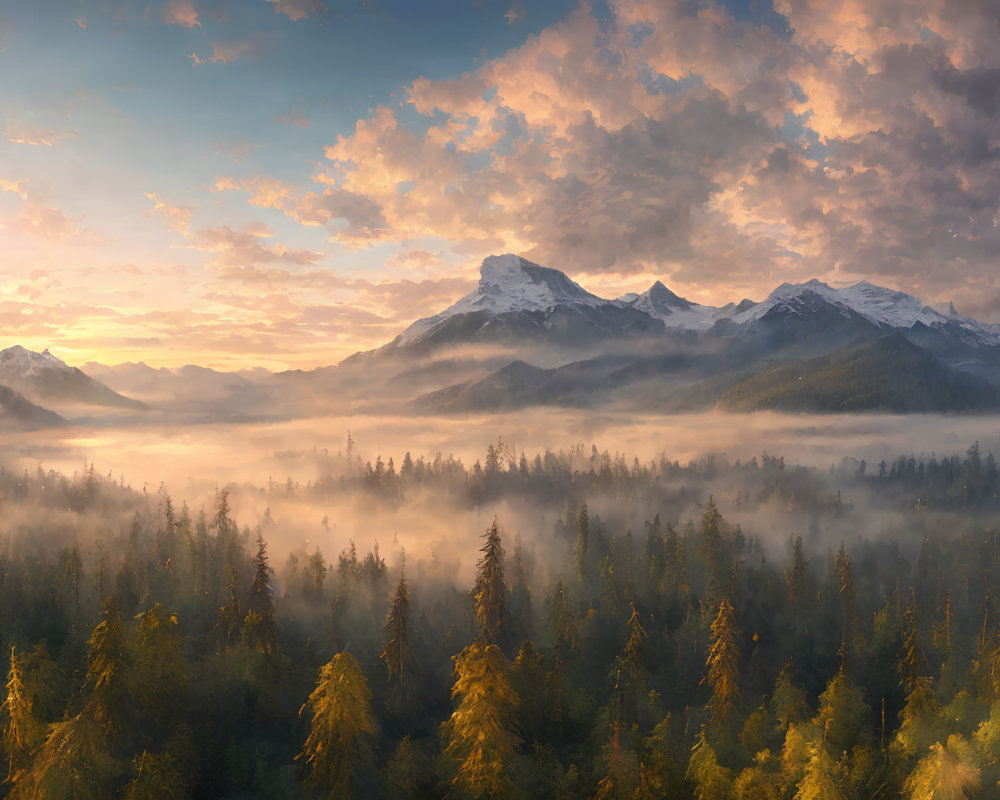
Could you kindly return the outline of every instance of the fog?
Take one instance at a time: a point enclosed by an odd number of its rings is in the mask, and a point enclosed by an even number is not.
[[[173,493],[190,501],[226,482],[265,484],[270,480],[306,482],[317,479],[317,457],[342,451],[349,431],[362,458],[400,461],[407,450],[414,456],[452,455],[470,467],[500,435],[515,453],[553,451],[582,444],[644,461],[662,456],[683,462],[710,454],[725,454],[730,460],[747,459],[765,452],[808,466],[825,467],[851,457],[871,462],[901,454],[960,453],[977,440],[984,451],[1000,449],[1000,415],[801,415],[767,412],[736,414],[637,415],[570,410],[535,409],[509,414],[446,417],[356,416],[321,417],[276,423],[216,424],[176,426],[75,427],[6,435],[0,443],[0,461],[15,469],[53,469],[70,475],[89,462],[100,474],[113,473],[135,488],[168,485]]]
[[[6,436],[0,444],[0,459],[6,470],[53,471],[69,476],[88,470],[145,494],[149,514],[155,514],[162,493],[210,514],[219,488],[228,487],[237,523],[263,530],[279,568],[289,552],[309,553],[319,547],[329,560],[354,541],[361,552],[378,545],[383,555],[398,558],[404,548],[414,568],[466,582],[472,575],[480,535],[496,516],[511,542],[518,534],[538,552],[541,568],[563,562],[565,545],[552,542],[552,529],[569,504],[586,502],[608,524],[610,536],[622,536],[628,529],[642,537],[644,523],[658,514],[678,524],[698,517],[709,494],[714,494],[728,519],[778,552],[792,536],[822,529],[824,543],[814,542],[814,549],[827,549],[845,539],[871,538],[904,528],[899,512],[883,503],[870,504],[863,487],[848,487],[840,502],[864,512],[846,519],[827,514],[818,525],[816,509],[779,497],[749,504],[742,502],[743,479],[702,474],[671,484],[673,496],[584,496],[579,490],[528,499],[508,495],[472,502],[460,491],[443,497],[441,487],[409,489],[404,503],[344,490],[328,481],[343,477],[348,435],[357,469],[378,459],[399,469],[407,451],[415,459],[453,458],[470,471],[499,438],[511,459],[562,451],[576,470],[587,472],[594,449],[631,464],[663,459],[684,464],[711,456],[734,463],[767,454],[813,470],[811,489],[833,496],[845,483],[830,474],[846,460],[867,460],[871,475],[880,460],[900,456],[962,455],[977,440],[984,453],[1000,449],[1000,416],[789,415],[776,413],[649,416],[572,411],[537,410],[518,414],[435,418],[355,416],[235,425],[83,427]]]

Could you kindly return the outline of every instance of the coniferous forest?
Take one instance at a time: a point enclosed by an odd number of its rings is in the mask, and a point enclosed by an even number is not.
[[[718,456],[684,464],[664,458],[646,463],[581,447],[556,453],[515,454],[499,440],[470,468],[449,457],[364,462],[351,451],[324,457],[319,478],[306,484],[224,485],[203,508],[173,500],[168,488],[135,490],[90,468],[74,475],[4,470],[0,476],[0,628],[6,672],[0,727],[5,794],[13,798],[652,798],[832,800],[836,798],[987,798],[1000,796],[1000,596],[1000,475],[993,457],[974,445],[959,456],[904,456],[874,465],[850,459],[820,470],[767,454],[739,463]],[[348,541],[326,553],[321,534],[307,546],[278,544],[295,508],[311,514],[325,505],[355,508],[371,527],[371,543]],[[479,518],[473,550],[462,555],[422,552],[420,530],[382,530],[385,514],[408,506],[464,524]],[[268,507],[251,525],[239,517],[248,497]],[[329,531],[337,520],[324,517],[316,530]]]

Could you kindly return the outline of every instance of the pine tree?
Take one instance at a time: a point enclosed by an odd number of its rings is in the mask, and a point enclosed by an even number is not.
[[[225,632],[225,649],[228,653],[233,635],[239,631],[244,617],[239,599],[237,573],[235,568],[231,568],[229,590],[230,595],[228,600],[220,609],[216,624],[220,628]]]
[[[848,795],[840,788],[845,779],[838,764],[830,757],[825,748],[817,744],[811,748],[804,776],[800,782],[795,795],[795,800],[847,800]]]
[[[309,767],[308,783],[316,790],[330,797],[345,798],[363,796],[360,792],[365,785],[364,772],[371,760],[375,726],[371,708],[371,693],[357,660],[350,653],[339,653],[327,664],[321,668],[316,686],[301,711],[311,710],[310,731],[302,752],[297,758],[302,759]]]
[[[82,713],[94,722],[104,735],[110,738],[125,737],[131,712],[132,700],[130,689],[130,666],[126,657],[126,636],[118,610],[111,597],[104,601],[102,620],[95,628],[88,640],[87,671],[84,688],[88,698]]]
[[[318,545],[315,552],[308,557],[303,572],[304,583],[303,592],[304,597],[315,605],[319,604],[323,597],[323,589],[328,569]],[[346,579],[353,579],[357,571],[357,559],[353,540],[349,545],[353,561],[346,561],[343,553],[340,557],[340,574]]]
[[[930,753],[921,760],[907,778],[904,789],[906,797],[912,800],[962,800],[975,795],[981,784],[980,770],[976,763],[975,755],[968,743],[957,733],[948,738],[946,745],[936,742],[930,747]]]
[[[408,630],[410,607],[410,593],[408,583],[404,573],[400,578],[392,603],[383,627],[383,637],[385,644],[380,656],[385,663],[388,670],[388,678],[395,692],[401,693],[408,680],[414,656],[408,635]]]
[[[686,775],[687,779],[694,784],[694,795],[697,800],[728,800],[732,797],[733,777],[731,770],[719,764],[717,755],[706,739],[705,732],[702,731],[692,751]]]
[[[254,559],[255,570],[251,585],[248,613],[244,621],[244,632],[254,649],[263,654],[273,654],[276,648],[276,632],[274,619],[273,592],[271,585],[271,577],[273,570],[270,566],[263,537],[258,533],[258,549]]]
[[[789,599],[792,605],[796,607],[804,587],[809,565],[808,561],[803,554],[801,536],[796,536],[793,545],[792,567],[784,573]]]
[[[134,775],[125,790],[123,800],[185,800],[190,796],[175,758],[170,753],[160,753],[152,754],[144,750],[141,755],[134,760]]]
[[[581,508],[577,517],[578,537],[576,548],[576,555],[577,577],[581,585],[585,586],[589,583],[591,558],[590,553],[590,529],[588,509],[585,502]]]
[[[445,756],[458,765],[451,784],[457,791],[477,800],[497,800],[511,796],[514,786],[509,775],[509,763],[520,741],[513,730],[513,720],[518,698],[511,685],[509,664],[498,647],[492,644],[482,645],[478,642],[469,645],[454,658],[456,679],[452,691],[452,698],[459,698],[459,704],[445,725]]]
[[[508,644],[505,640],[509,623],[506,606],[505,597],[503,550],[497,521],[495,520],[483,536],[484,542],[480,549],[482,554],[477,562],[478,574],[477,580],[471,592],[474,600],[475,623],[478,630],[477,639],[481,645],[494,644]]]
[[[640,762],[635,752],[622,740],[620,723],[616,720],[612,725],[612,738],[604,748],[603,759],[607,765],[607,771],[598,784],[593,800],[643,800],[654,797],[647,783],[645,768]]]
[[[856,652],[860,647],[853,561],[847,553],[843,542],[834,561],[834,573],[838,580],[842,614],[841,618],[845,642],[848,647],[847,656]]]
[[[705,561],[708,573],[709,583],[709,598],[715,600],[725,593],[721,525],[722,517],[714,501],[714,497],[710,495],[702,516],[701,523],[699,552]]]
[[[166,615],[157,603],[140,618],[134,674],[135,695],[146,721],[142,727],[149,729],[170,721],[176,717],[183,708],[182,704],[190,685],[189,668],[183,652],[183,647],[176,617]]]
[[[710,703],[713,721],[725,722],[733,710],[740,697],[739,679],[740,675],[740,650],[738,642],[739,633],[735,617],[735,611],[727,598],[720,601],[718,613],[711,625],[711,642],[706,663],[707,671],[702,683],[707,683],[712,693]]]
[[[564,582],[559,579],[549,600],[548,619],[548,629],[555,642],[556,647],[563,653],[577,649],[580,645],[580,635],[567,598]]]
[[[899,666],[899,671],[901,675],[901,685],[908,696],[914,693],[922,685],[922,677],[926,671],[926,662],[920,646],[918,627],[916,594],[911,591],[911,600],[905,612],[906,630],[903,643],[903,651]]]
[[[32,698],[25,684],[23,665],[23,657],[17,655],[12,646],[9,671],[6,684],[7,696],[0,709],[3,719],[2,735],[0,741],[8,760],[7,780],[13,782],[15,775],[26,762],[28,755],[41,740],[43,729],[34,716]]]

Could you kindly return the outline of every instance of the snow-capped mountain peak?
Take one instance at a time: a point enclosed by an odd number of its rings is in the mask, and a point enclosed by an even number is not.
[[[731,317],[738,324],[750,323],[776,311],[794,314],[808,313],[824,303],[836,308],[845,316],[857,315],[882,328],[907,329],[919,324],[932,328],[958,328],[963,338],[983,343],[996,344],[1000,341],[992,331],[972,319],[955,315],[945,315],[923,303],[917,298],[904,292],[883,287],[864,281],[838,289],[815,279],[799,284],[784,283],[780,285],[763,301]]]
[[[719,309],[709,306],[702,306],[677,295],[664,285],[661,281],[657,280],[643,294],[631,293],[622,296],[613,302],[618,305],[635,309],[663,322],[666,327],[701,331],[711,328],[717,317]]]
[[[52,403],[75,403],[133,408],[141,408],[142,404],[120,395],[75,367],[70,366],[50,353],[48,349],[40,353],[29,350],[18,344],[0,351],[0,385],[6,386],[18,392],[30,401],[47,407]]]
[[[540,266],[514,254],[487,256],[480,268],[480,280],[475,290],[438,314],[417,321],[402,334],[402,341],[410,341],[445,319],[461,314],[484,311],[494,314],[523,311],[549,311],[559,306],[578,306],[597,307],[610,302],[587,291],[558,270]]]
[[[0,351],[0,372],[18,376],[22,378],[33,376],[48,370],[72,370],[67,364],[51,354],[47,348],[41,353],[29,350],[20,345],[15,345]]]
[[[502,313],[512,311],[545,311],[560,305],[580,305],[597,306],[608,302],[585,290],[559,270],[543,267],[513,254],[486,257],[481,266],[479,283],[475,291],[460,300],[443,313],[450,314],[479,310],[488,310],[494,313]]]

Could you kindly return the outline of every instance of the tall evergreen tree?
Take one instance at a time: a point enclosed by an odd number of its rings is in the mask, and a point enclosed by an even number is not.
[[[318,792],[332,798],[364,797],[367,784],[366,769],[371,766],[372,750],[376,728],[371,706],[371,693],[358,661],[350,653],[338,653],[331,661],[321,668],[316,686],[301,711],[311,710],[310,731],[299,758],[309,767],[308,783]]]
[[[497,645],[476,643],[468,645],[455,659],[455,681],[452,691],[453,698],[459,698],[459,704],[445,725],[446,757],[457,765],[451,785],[460,793],[476,800],[499,800],[513,795],[514,786],[509,773],[510,762],[520,741],[512,728],[518,698],[511,685],[509,664]]]
[[[24,679],[23,658],[17,655],[13,646],[6,684],[7,695],[0,709],[3,721],[3,726],[0,741],[8,762],[7,781],[13,782],[18,771],[25,766],[28,755],[40,741],[43,730],[33,713],[33,701]]]
[[[471,592],[474,602],[475,621],[477,630],[477,640],[481,645],[494,644],[507,645],[509,623],[505,595],[503,552],[498,524],[495,520],[483,535],[483,544],[480,549],[481,556],[477,562],[478,574],[476,582]]]
[[[402,573],[383,627],[384,648],[379,656],[387,666],[389,680],[394,692],[401,694],[407,684],[414,657],[413,651],[409,638],[410,590],[405,575]]]
[[[735,611],[728,598],[724,598],[719,604],[717,615],[711,625],[711,640],[706,665],[707,671],[702,683],[707,683],[711,691],[710,703],[713,721],[726,722],[733,711],[740,697],[739,679],[741,654],[738,642],[739,632],[735,616]]]
[[[248,613],[244,621],[244,630],[251,645],[259,652],[265,654],[272,654],[276,648],[276,630],[274,618],[273,591],[271,585],[271,577],[273,570],[270,566],[266,550],[266,544],[261,533],[258,533],[257,542],[258,548],[253,560],[255,569],[251,584]]]

